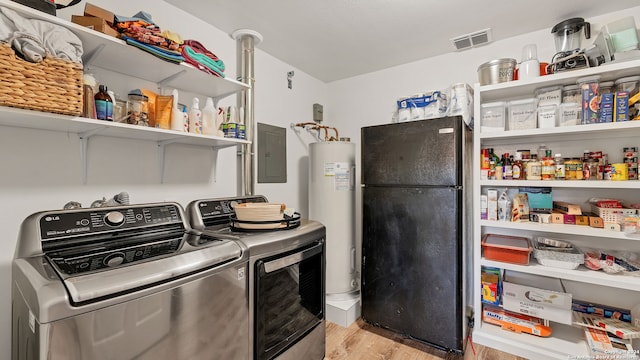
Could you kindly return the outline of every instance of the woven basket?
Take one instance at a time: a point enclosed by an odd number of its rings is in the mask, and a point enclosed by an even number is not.
[[[13,49],[7,44],[0,44],[0,105],[76,116],[82,114],[82,93],[83,73],[81,64],[48,56],[40,63],[33,63],[17,57]]]

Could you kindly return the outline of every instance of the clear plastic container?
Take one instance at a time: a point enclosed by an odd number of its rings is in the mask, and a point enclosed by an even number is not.
[[[509,102],[509,114],[508,129],[512,130],[533,129],[537,127],[536,108],[536,98],[531,99],[517,100]]]
[[[604,30],[608,33],[611,45],[613,46],[615,52],[622,52],[637,49],[639,44],[638,34],[633,16],[629,16],[608,24],[605,26]]]
[[[535,92],[539,107],[550,105],[559,105],[562,101],[562,87],[558,86],[551,87],[547,87],[539,89]]]
[[[599,91],[599,83],[600,75],[595,75],[577,79],[577,83],[581,90],[582,115],[581,120],[582,124],[598,123],[599,97],[598,98]]]
[[[578,103],[578,105],[581,101],[581,91],[578,86],[579,85],[567,85],[562,88],[562,103]]]
[[[505,131],[506,102],[495,102],[493,103],[481,104],[481,108],[480,131],[482,132]]]
[[[629,94],[629,98],[630,98],[637,94],[640,90],[640,76],[633,76],[629,77],[621,78],[615,81],[615,87],[616,91],[627,91]]]
[[[599,85],[599,94],[612,93],[614,90],[614,82],[612,81],[608,81],[604,82],[601,82]]]
[[[538,116],[538,128],[551,128],[556,126],[557,118],[557,111],[558,107],[555,105],[548,105],[544,106],[539,106],[537,110]]]
[[[575,103],[564,103],[559,106],[558,111],[558,126],[566,126],[579,125],[581,122],[581,107],[579,102]]]

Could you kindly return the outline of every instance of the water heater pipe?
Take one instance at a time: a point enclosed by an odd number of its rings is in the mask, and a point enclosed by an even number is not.
[[[254,53],[255,45],[259,44],[263,38],[261,34],[255,31],[247,29],[240,29],[233,32],[230,36],[237,41],[237,66],[239,73],[237,80],[250,86],[248,89],[244,89],[238,97],[237,104],[238,109],[244,109],[244,121],[246,129],[246,139],[250,143],[240,145],[241,148],[240,153],[239,166],[242,170],[239,177],[240,195],[253,195],[255,192],[255,150],[254,131],[255,127],[254,110]]]

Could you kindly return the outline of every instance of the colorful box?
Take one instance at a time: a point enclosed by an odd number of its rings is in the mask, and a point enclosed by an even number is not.
[[[629,121],[628,108],[629,93],[626,91],[615,92],[614,113],[614,122]]]

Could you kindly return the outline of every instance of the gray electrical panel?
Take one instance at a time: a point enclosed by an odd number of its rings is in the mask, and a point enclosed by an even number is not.
[[[314,103],[313,106],[313,121],[319,123],[323,121],[323,106],[320,104]]]
[[[287,183],[286,153],[286,129],[266,124],[257,123],[257,147],[258,183]]]

